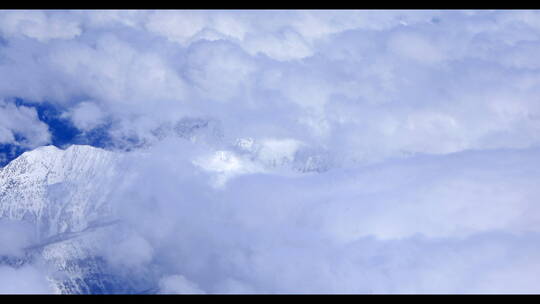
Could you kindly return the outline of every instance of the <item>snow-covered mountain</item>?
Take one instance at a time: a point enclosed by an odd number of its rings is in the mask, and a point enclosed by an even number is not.
[[[23,154],[5,167],[0,169],[0,217],[30,222],[35,224],[38,238],[42,240],[64,233],[81,231],[94,222],[101,221],[110,215],[110,207],[107,203],[107,197],[112,189],[108,185],[116,173],[115,164],[116,154],[98,148],[74,145],[65,150],[51,146],[44,146]]]
[[[125,183],[129,184],[130,171],[123,167],[127,154],[109,151],[85,145],[73,145],[64,150],[51,146],[44,146],[24,153],[0,170],[0,218],[29,224],[33,230],[33,243],[26,248],[22,257],[0,255],[0,264],[19,267],[42,260],[53,271],[48,271],[50,281],[58,293],[141,293],[157,290],[151,274],[134,275],[113,267],[107,261],[102,246],[115,237],[122,238],[124,224],[115,216],[114,195]],[[216,150],[198,155],[190,161],[199,169],[210,173],[214,178],[213,183],[214,187],[222,187],[231,177],[239,175],[274,170],[278,167],[298,173],[325,170],[325,161],[318,161],[317,155],[301,149],[302,143],[290,140],[268,140],[264,141],[240,140],[226,150]],[[193,129],[200,133],[209,128],[205,126],[198,126],[179,131],[184,136],[177,136],[195,142],[204,136],[195,137]],[[137,155],[146,155],[142,148]]]
[[[43,261],[54,270],[49,278],[58,293],[118,293],[143,292],[152,288],[137,278],[123,276],[111,268],[97,252],[98,239],[102,239],[118,228],[108,198],[114,188],[112,184],[118,173],[117,165],[119,156],[115,153],[88,146],[74,145],[65,150],[50,146],[44,146],[23,154],[0,170],[0,219],[17,220],[31,224],[35,230],[35,244],[26,248],[23,257],[0,257],[0,264],[7,264],[13,267],[19,267],[37,260]]]

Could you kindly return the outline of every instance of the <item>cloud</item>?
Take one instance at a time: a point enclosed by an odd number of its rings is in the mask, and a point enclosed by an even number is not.
[[[54,289],[52,288],[51,284],[47,279],[45,273],[31,266],[23,266],[20,268],[13,268],[5,266],[0,266],[0,294],[47,294],[54,293]]]
[[[51,39],[71,39],[81,34],[82,31],[77,21],[73,20],[70,16],[59,13],[36,11],[29,11],[20,10],[20,11],[4,11],[1,16],[0,31],[4,36],[13,37],[21,36],[35,39],[41,42],[46,42]]]
[[[273,12],[229,11],[140,11],[42,12],[6,11],[6,18],[32,20],[54,28],[59,21],[85,30],[60,38],[29,40],[19,35],[4,33],[0,69],[3,75],[11,75],[0,84],[0,95],[7,98],[15,96],[37,101],[47,101],[59,104],[69,112],[75,125],[82,130],[93,127],[105,116],[111,120],[110,135],[118,141],[136,137],[145,142],[154,141],[156,130],[177,122],[187,116],[215,118],[222,122],[225,137],[231,144],[241,137],[296,139],[314,148],[334,149],[333,153],[344,162],[370,162],[417,153],[451,153],[470,149],[531,147],[538,144],[539,113],[534,101],[537,94],[535,63],[531,62],[529,54],[534,51],[537,26],[531,21],[535,12],[413,11],[340,12],[292,11]]]
[[[94,103],[88,102],[83,102],[78,104],[69,115],[72,121],[77,128],[84,131],[88,131],[93,129],[101,125],[105,122],[104,112]]]
[[[48,269],[37,259],[31,263],[22,263],[22,265],[18,265],[17,260],[24,260],[26,256],[26,249],[36,243],[36,233],[35,228],[31,223],[12,220],[5,218],[0,218],[0,284],[0,294],[35,294],[54,293],[55,291],[51,283],[48,278]],[[10,260],[16,261],[10,265]]]
[[[153,249],[144,238],[137,235],[128,235],[130,236],[121,238],[116,242],[107,245],[104,250],[104,256],[107,260],[111,264],[125,268],[133,268],[142,266],[151,262],[153,255]]]
[[[0,101],[0,144],[11,144],[20,145],[24,147],[32,148],[49,143],[51,137],[47,125],[39,120],[35,109],[30,107],[22,106],[17,106],[11,103],[4,101]]]
[[[24,248],[32,244],[33,241],[35,241],[35,232],[30,224],[11,220],[2,218],[4,219],[0,219],[0,243],[3,245],[0,249],[0,256],[4,255],[11,256],[18,256],[23,254]]]
[[[184,277],[180,275],[173,275],[162,278],[159,283],[161,293],[172,294],[172,293],[176,294],[199,294],[204,293],[193,283],[189,281]]]
[[[107,149],[127,148],[122,161],[123,177],[111,198],[124,227],[99,248],[113,266],[135,272],[151,269],[151,279],[163,293],[373,292],[377,293],[538,292],[538,236],[538,148],[540,144],[539,66],[534,56],[538,48],[539,12],[532,11],[73,11],[51,12],[2,11],[0,27],[0,98],[53,103],[80,131],[88,132],[102,126],[109,137]],[[32,108],[6,101],[0,102],[0,142],[34,147],[48,143],[51,136]]]
[[[540,172],[530,166],[538,161],[538,149],[462,153],[445,156],[418,156],[360,168],[336,169],[320,174],[293,174],[276,170],[264,172],[241,172],[218,187],[213,186],[212,177],[223,173],[209,168],[199,168],[188,161],[199,154],[196,143],[184,144],[178,139],[155,144],[143,154],[136,153],[128,156],[125,165],[129,169],[131,180],[116,192],[113,200],[125,225],[152,247],[153,259],[149,262],[158,274],[171,275],[180,274],[206,293],[523,293],[535,292],[537,283],[535,263],[540,257],[537,242],[538,236],[535,199],[538,194],[536,185]],[[177,291],[163,287],[159,275],[155,279],[166,293]],[[133,250],[115,252],[123,257]],[[235,166],[221,169],[239,172]]]

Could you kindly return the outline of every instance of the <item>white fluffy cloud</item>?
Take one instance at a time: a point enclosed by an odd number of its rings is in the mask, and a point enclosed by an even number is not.
[[[17,11],[3,11],[0,16],[0,32],[7,37],[26,37],[35,39],[41,42],[46,42],[52,39],[71,39],[81,34],[82,31],[78,22],[67,15],[61,14],[47,14],[41,11],[29,11],[19,10]]]
[[[104,112],[94,103],[90,102],[83,102],[78,104],[68,116],[76,127],[81,130],[86,131],[91,130],[101,125],[105,122]]]
[[[0,294],[49,294],[54,292],[52,286],[48,280],[47,281],[46,273],[32,266],[23,266],[20,268],[13,268],[4,266],[0,266]]]
[[[128,268],[154,267],[159,290],[165,293],[264,292],[538,292],[539,251],[538,242],[538,147],[540,143],[540,63],[535,57],[540,46],[540,12],[526,11],[50,11],[43,12],[3,11],[0,20],[0,98],[54,103],[77,128],[86,132],[107,123],[112,148],[147,144],[144,153],[128,156],[125,164],[134,179],[116,191],[114,199],[130,234],[103,252],[112,264]],[[29,147],[45,144],[51,139],[46,126],[39,122],[33,108],[0,102],[0,142],[14,143],[19,135]]]
[[[178,284],[178,291],[173,290],[173,282],[160,282],[162,292],[192,292],[193,285],[205,293],[320,293],[528,293],[537,291],[536,265],[540,259],[540,247],[536,246],[539,235],[536,198],[539,194],[536,185],[540,177],[540,171],[530,165],[538,161],[538,149],[518,151],[467,152],[445,156],[418,156],[357,169],[333,170],[320,174],[293,174],[279,171],[242,173],[218,188],[187,160],[200,152],[193,146],[167,141],[154,146],[143,154],[133,154],[126,159],[126,168],[132,168],[131,182],[116,192],[114,200],[124,222],[153,248],[152,264],[163,274],[173,276],[180,273],[190,284]],[[127,249],[115,252],[121,256],[133,251]],[[209,175],[222,173],[211,169]]]
[[[177,122],[185,116],[213,117],[223,122],[224,136],[232,143],[239,137],[294,138],[314,147],[334,150],[340,160],[365,162],[417,153],[449,153],[471,149],[528,147],[539,144],[539,109],[535,101],[538,91],[536,65],[532,55],[536,49],[538,25],[533,21],[536,12],[520,11],[350,11],[122,11],[53,11],[43,12],[5,11],[3,25],[0,70],[5,76],[0,85],[0,96],[59,103],[69,111],[75,125],[83,131],[93,127],[107,116],[113,123],[110,132],[117,140],[136,137],[144,141],[153,141],[156,130]],[[44,32],[35,32],[34,26]]]
[[[47,125],[39,120],[35,109],[31,107],[19,106],[0,100],[0,144],[13,144],[17,143],[26,147],[32,148],[49,143],[51,135],[50,134]]]

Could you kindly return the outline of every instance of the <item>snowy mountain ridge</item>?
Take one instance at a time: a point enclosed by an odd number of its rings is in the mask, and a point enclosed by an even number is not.
[[[124,293],[135,292],[147,287],[134,286],[136,279],[128,279],[117,275],[99,254],[95,246],[117,227],[108,198],[114,189],[111,184],[118,173],[117,166],[119,155],[99,148],[80,145],[73,145],[65,150],[52,146],[46,146],[24,153],[0,170],[0,218],[25,222],[34,227],[36,243],[26,249],[23,258],[4,257],[0,256],[0,265],[5,264],[15,268],[41,260],[54,269],[53,273],[48,279],[56,293]]]
[[[104,186],[111,181],[115,174],[115,160],[117,156],[113,153],[95,147],[74,145],[65,150],[50,146],[41,147],[29,152],[26,152],[3,168],[0,168],[0,218],[6,218],[14,220],[21,220],[35,224],[39,239],[47,238],[60,233],[82,231],[92,222],[102,219],[110,214],[110,208],[107,204],[107,197],[112,189]]]
[[[124,238],[122,224],[115,216],[114,195],[125,182],[129,184],[131,175],[123,167],[127,154],[109,151],[85,145],[73,145],[64,150],[51,146],[43,146],[22,154],[0,170],[0,218],[27,223],[34,229],[35,242],[25,249],[24,257],[0,256],[0,266],[20,267],[40,259],[55,270],[48,279],[57,293],[137,293],[152,292],[156,290],[155,282],[150,279],[151,275],[131,275],[111,266],[98,245],[113,242],[114,237]],[[209,173],[218,186],[223,186],[230,177],[270,170],[290,170],[300,173],[305,171],[290,165],[296,162],[303,163],[307,158],[297,155],[299,144],[291,141],[262,141],[255,150],[241,146],[237,149],[210,151],[191,160],[194,166]],[[143,161],[148,155],[144,148],[135,153],[135,161]]]

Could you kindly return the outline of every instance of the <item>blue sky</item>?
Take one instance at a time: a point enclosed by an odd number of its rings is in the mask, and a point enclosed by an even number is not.
[[[540,12],[527,10],[283,11],[29,11],[0,11],[0,166],[27,150],[51,144],[64,148],[72,144],[89,144],[124,156],[130,183],[117,191],[114,200],[132,235],[104,255],[124,267],[121,257],[130,256],[129,270],[156,269],[156,282],[164,292],[374,292],[385,293],[446,292],[538,292],[540,266],[538,201],[540,126]]]
[[[58,107],[48,102],[34,103],[30,103],[20,99],[16,99],[11,102],[16,105],[35,109],[38,119],[42,122],[46,124],[51,136],[50,144],[60,147],[65,147],[72,144],[86,144],[98,147],[105,147],[107,138],[105,127],[95,130],[88,134],[84,134],[79,130],[67,119],[61,117],[61,108]],[[32,149],[29,147],[23,147],[16,142],[24,141],[24,138],[16,138],[15,143],[4,143],[0,144],[0,166],[3,166],[13,159],[17,157],[22,153]]]

